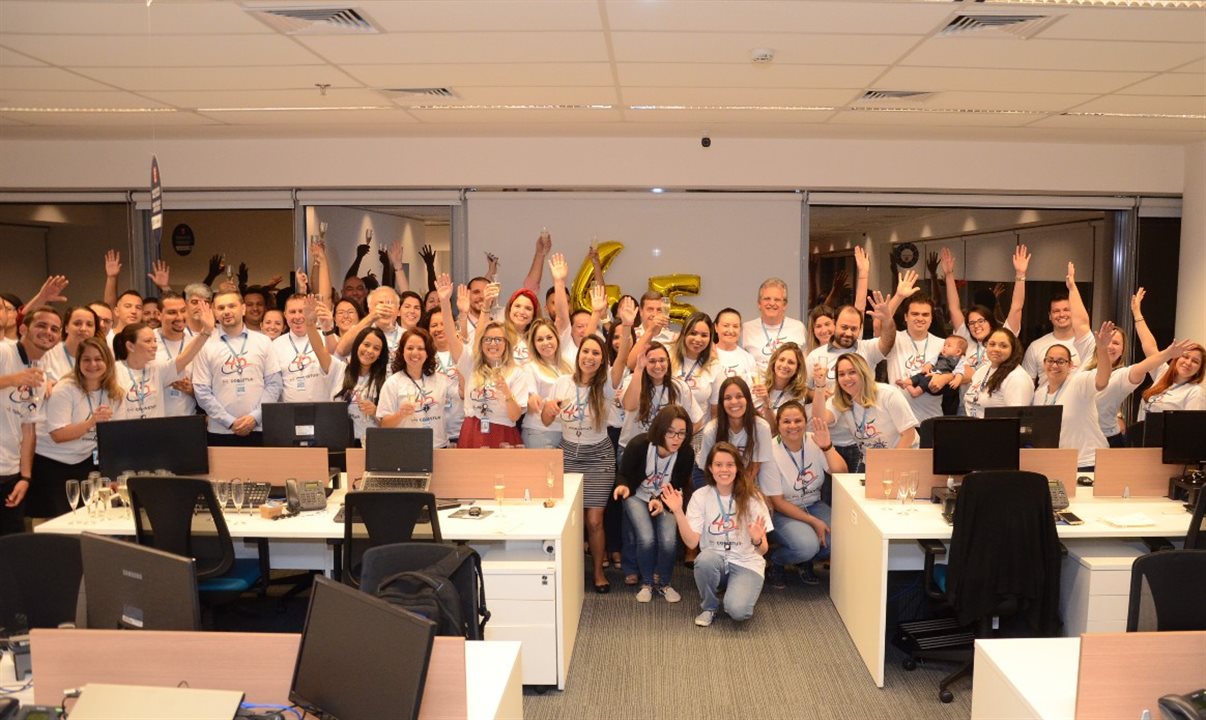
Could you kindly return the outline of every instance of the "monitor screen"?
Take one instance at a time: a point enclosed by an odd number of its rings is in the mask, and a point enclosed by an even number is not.
[[[113,478],[124,472],[150,471],[164,469],[174,475],[183,476],[205,475],[209,470],[205,417],[197,415],[190,416],[121,420],[98,423],[96,427],[100,468],[102,475]]]
[[[377,472],[431,473],[433,469],[433,431],[429,428],[375,428],[371,427],[366,429],[365,442],[365,470]]]
[[[345,720],[364,718],[414,718],[418,716],[436,629],[435,623],[371,595],[320,576],[315,577],[308,613],[296,661],[289,697],[290,702]]]
[[[1058,448],[1062,424],[1063,406],[1059,405],[1041,406],[1012,406],[990,407],[985,409],[985,418],[1018,418],[1020,422],[1020,445],[1024,448]]]
[[[1162,462],[1166,464],[1174,464],[1195,465],[1206,462],[1206,411],[1201,410],[1189,411],[1183,410],[1156,413],[1164,416],[1164,422]]]
[[[81,551],[88,628],[95,629],[200,630],[200,611],[194,560],[133,543],[85,532],[81,536]]]
[[[263,444],[267,447],[322,447],[332,450],[344,450],[350,445],[352,437],[352,426],[347,404],[342,402],[320,402],[316,403],[266,403],[262,404],[263,422]]]
[[[933,473],[941,475],[962,475],[973,471],[996,470],[1019,470],[1020,441],[1019,422],[1018,418],[984,419],[974,421],[940,418],[933,424]]]
[[[1164,427],[1165,417],[1167,413],[1161,412],[1147,413],[1143,422],[1142,434],[1142,438],[1133,438],[1141,447],[1163,447]]]

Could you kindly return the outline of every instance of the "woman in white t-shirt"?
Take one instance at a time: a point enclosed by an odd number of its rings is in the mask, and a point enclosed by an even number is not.
[[[527,364],[531,358],[531,350],[528,338],[531,325],[539,316],[539,305],[535,293],[525,288],[514,292],[507,303],[504,314],[504,322],[508,338],[513,346],[513,358],[516,363],[522,366]]]
[[[695,488],[702,487],[705,459],[713,445],[724,441],[734,445],[742,454],[743,465],[755,476],[761,464],[771,460],[771,442],[773,434],[769,423],[757,414],[750,390],[744,379],[737,377],[728,377],[722,381],[719,390],[721,409],[718,417],[707,424],[702,434],[701,451],[696,457],[697,470],[693,477]]]
[[[340,376],[340,385],[333,390],[333,400],[347,402],[349,416],[352,422],[355,447],[362,447],[366,428],[377,425],[376,412],[381,391],[388,375],[389,359],[385,334],[374,325],[362,329],[355,338],[350,356]]]
[[[725,612],[735,621],[742,622],[751,618],[763,585],[768,532],[775,529],[768,509],[754,481],[754,475],[742,460],[742,452],[728,442],[720,442],[711,448],[706,459],[706,487],[695,490],[684,513],[682,492],[672,487],[663,487],[662,502],[675,517],[680,534],[688,548],[700,548],[693,570],[697,588],[701,596],[701,611],[694,623],[702,628],[711,625],[722,604],[717,595],[722,583],[727,583],[723,601]]]
[[[810,401],[808,373],[805,367],[804,354],[795,342],[787,342],[778,346],[771,355],[765,372],[758,382],[752,387],[752,395],[762,417],[774,428],[777,424],[777,411],[786,402],[794,400],[802,404]]]
[[[835,365],[836,381],[836,392],[826,403],[827,424],[841,423],[854,437],[859,447],[860,455],[858,464],[850,470],[855,473],[865,472],[867,450],[875,448],[908,448],[917,446],[917,430],[918,422],[902,392],[898,387],[875,382],[874,375],[863,357],[854,353],[845,353],[839,357]]]
[[[725,308],[716,314],[714,322],[717,336],[714,348],[719,367],[717,373],[719,378],[740,377],[748,385],[752,385],[757,374],[756,363],[752,355],[740,345],[742,333],[742,319],[740,313],[732,308]]]
[[[532,357],[525,367],[530,377],[532,388],[522,430],[523,443],[526,448],[556,448],[560,446],[562,431],[559,420],[555,419],[549,426],[544,426],[541,417],[545,399],[552,396],[555,385],[559,378],[572,374],[572,369],[562,356],[559,335],[553,322],[542,318],[533,321],[529,329],[528,342]]]
[[[1098,392],[1106,388],[1110,375],[1108,352],[1109,337],[1113,330],[1113,324],[1106,321],[1097,337],[1098,368],[1092,372],[1077,372],[1069,347],[1057,342],[1048,347],[1043,359],[1044,378],[1033,395],[1032,405],[1060,405],[1062,409],[1059,447],[1078,449],[1078,472],[1092,472],[1095,466],[1095,450],[1108,446],[1099,424],[1096,400]]]
[[[1191,344],[1175,362],[1161,366],[1149,373],[1154,384],[1144,392],[1137,419],[1143,421],[1147,413],[1171,410],[1206,410],[1206,389],[1203,385],[1204,373],[1203,357],[1206,352],[1201,344],[1196,342]],[[1145,355],[1151,357],[1159,352],[1155,338],[1142,315],[1141,303],[1145,295],[1145,289],[1140,287],[1132,298],[1131,305],[1136,331]]]
[[[1033,397],[1033,382],[1028,373],[1020,366],[1023,355],[1021,344],[1009,328],[999,328],[991,333],[984,344],[984,360],[973,374],[964,397],[965,414],[969,417],[984,418],[986,407],[1017,406],[1030,405]]]
[[[69,374],[59,380],[46,400],[44,418],[38,423],[31,485],[25,514],[34,518],[55,517],[69,511],[65,493],[65,484],[67,479],[82,479],[97,468],[96,425],[114,418],[114,408],[120,409],[125,392],[117,382],[114,359],[103,339],[93,336],[80,341]]]
[[[151,327],[140,322],[125,326],[113,339],[114,353],[117,360],[116,376],[125,393],[120,419],[160,418],[165,416],[165,397],[170,387],[209,340],[216,322],[211,311],[195,312],[193,318],[201,323],[201,329],[176,356],[158,359],[158,335]]]
[[[836,311],[828,305],[818,305],[811,310],[808,317],[808,326],[809,334],[806,353],[810,353],[817,348],[825,346],[831,341],[836,329]]]
[[[646,344],[644,353],[638,358],[633,372],[623,392],[624,421],[619,438],[619,446],[622,452],[632,437],[648,431],[654,417],[664,406],[679,405],[685,409],[693,424],[700,424],[704,417],[685,383],[681,379],[672,376],[670,369],[670,354],[666,347],[659,342],[653,341]]]
[[[713,342],[714,329],[712,321],[705,313],[697,312],[689,317],[671,349],[671,357],[674,376],[683,380],[699,408],[707,412],[705,421],[715,417],[718,405],[719,367]],[[696,433],[692,444],[696,451],[704,422],[696,425]]]
[[[65,315],[62,342],[43,354],[42,365],[51,384],[71,375],[77,352],[83,340],[96,334],[97,317],[95,311],[86,306],[76,306],[68,309]]]
[[[433,448],[445,448],[448,443],[443,413],[447,403],[448,378],[439,372],[434,345],[430,334],[419,327],[404,332],[391,367],[393,374],[384,382],[375,416],[383,427],[429,428],[432,432]]]
[[[458,439],[458,447],[473,448],[484,447],[521,446],[522,440],[516,424],[527,405],[530,388],[530,376],[513,360],[513,349],[506,337],[504,325],[498,322],[491,322],[478,327],[473,350],[454,341],[450,345],[450,352],[456,362],[462,378],[465,416]]]

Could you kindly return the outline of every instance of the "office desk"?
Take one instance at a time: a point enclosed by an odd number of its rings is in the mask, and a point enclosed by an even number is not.
[[[971,716],[973,720],[1070,720],[1075,716],[1078,672],[1080,660],[1080,637],[1064,638],[1004,639],[976,640]]]
[[[445,541],[465,541],[482,555],[487,604],[492,616],[486,630],[486,640],[518,640],[523,642],[523,684],[554,685],[564,690],[584,599],[582,475],[570,473],[565,475],[563,496],[553,508],[544,508],[541,501],[506,500],[501,518],[494,501],[479,501],[480,506],[494,513],[482,519],[452,519],[450,509],[440,513],[440,530]],[[239,556],[255,552],[254,542],[247,546],[239,540],[268,539],[273,569],[333,570],[332,542],[343,538],[343,524],[333,522],[345,490],[337,490],[330,496],[326,509],[274,521],[247,514],[225,516]],[[69,513],[37,526],[35,531],[77,534],[86,531],[104,535],[134,536],[133,522],[126,509],[110,509],[94,521],[84,524],[85,514],[79,510],[74,525]]]
[[[923,565],[923,553],[915,540],[924,538],[950,539],[952,529],[941,516],[940,507],[919,498],[910,514],[901,515],[899,502],[866,498],[860,475],[842,474],[834,477],[832,527],[834,542],[831,560],[831,598],[876,686],[883,687],[886,631],[887,575],[890,570],[920,570]],[[1091,488],[1078,487],[1069,509],[1086,522],[1078,526],[1057,526],[1060,539],[1087,538],[1183,537],[1188,531],[1190,516],[1180,503],[1163,498],[1094,499]],[[1104,522],[1103,517],[1143,512],[1155,525],[1139,528],[1115,527]]]

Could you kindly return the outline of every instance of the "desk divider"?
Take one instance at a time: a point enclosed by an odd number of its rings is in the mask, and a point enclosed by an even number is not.
[[[131,630],[35,629],[31,631],[31,657],[34,667],[34,703],[55,706],[62,700],[64,689],[96,683],[175,687],[183,681],[193,688],[241,691],[246,694],[245,702],[289,705],[288,696],[301,635],[282,633],[180,632]],[[468,712],[464,638],[435,637],[419,718],[424,719],[465,718]]]
[[[1192,632],[1163,632],[1083,634],[1081,638],[1075,720],[1091,720],[1110,718],[1140,718],[1146,708],[1153,718],[1159,717],[1158,699],[1167,694],[1186,694],[1202,687],[1206,678],[1206,631]]]
[[[1096,455],[1093,493],[1095,497],[1122,497],[1124,488],[1129,488],[1132,497],[1167,497],[1169,489],[1169,479],[1182,473],[1183,467],[1179,465],[1166,465],[1162,463],[1162,448],[1108,448],[1096,450]]]
[[[867,451],[865,497],[883,499],[884,493],[881,482],[884,470],[891,469],[897,482],[901,471],[918,471],[918,488],[917,497],[925,499],[930,498],[933,487],[945,487],[947,476],[933,474],[933,449],[919,449],[875,448]],[[1077,449],[1047,449],[1023,448],[1020,455],[1020,469],[1044,474],[1048,479],[1061,481],[1070,497],[1074,494],[1077,463]],[[963,476],[956,476],[960,481]]]
[[[208,451],[210,472],[203,477],[228,480],[236,477],[257,482],[267,482],[277,486],[284,486],[287,478],[294,478],[301,480],[321,480],[325,486],[329,481],[328,464],[328,452],[326,448],[310,447],[271,448],[255,447],[210,447]]]
[[[432,490],[439,498],[494,498],[494,477],[501,474],[506,488],[504,498],[522,499],[526,488],[534,501],[550,497],[559,499],[564,497],[563,469],[563,452],[559,449],[510,448],[506,449],[483,448],[469,449],[446,448],[434,450]],[[346,458],[347,475],[350,485],[364,475],[365,451],[361,448],[348,448]],[[551,467],[554,477],[554,486],[550,492],[546,484],[546,472]]]

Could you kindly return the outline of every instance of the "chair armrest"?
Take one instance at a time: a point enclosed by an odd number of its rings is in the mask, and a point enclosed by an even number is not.
[[[942,541],[935,539],[918,539],[918,542],[927,556],[927,561],[932,564],[934,556],[946,554],[946,547]]]
[[[946,600],[945,592],[937,585],[935,574],[935,557],[946,554],[946,548],[942,541],[934,539],[919,539],[918,542],[925,554],[923,575],[926,593],[931,599]]]
[[[1175,546],[1165,538],[1161,537],[1144,537],[1140,540],[1146,545],[1150,552],[1161,552],[1175,549]]]

